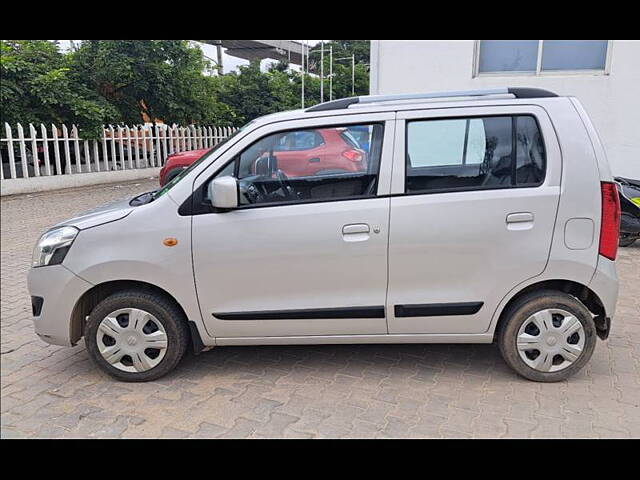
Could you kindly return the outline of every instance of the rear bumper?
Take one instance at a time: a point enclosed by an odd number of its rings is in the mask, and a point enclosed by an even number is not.
[[[605,317],[612,320],[615,314],[618,293],[618,280],[615,262],[612,261],[602,256],[599,256],[597,268],[588,287],[600,298],[605,310]]]
[[[29,269],[27,281],[29,293],[33,297],[40,297],[42,301],[39,311],[35,307],[33,319],[36,334],[44,341],[55,345],[71,346],[71,318],[73,310],[79,298],[93,285],[77,276],[62,265],[49,266]]]

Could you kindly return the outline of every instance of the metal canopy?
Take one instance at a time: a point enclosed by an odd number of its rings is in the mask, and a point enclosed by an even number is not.
[[[292,64],[301,65],[303,48],[302,43],[289,40],[197,40],[200,42],[215,45],[219,44],[226,49],[226,54],[239,58],[250,60],[258,59],[262,60],[267,58],[286,61]]]

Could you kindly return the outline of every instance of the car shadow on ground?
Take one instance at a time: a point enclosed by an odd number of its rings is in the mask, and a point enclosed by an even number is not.
[[[508,368],[501,358],[497,345],[493,344],[350,344],[346,345],[303,345],[261,346],[230,346],[218,347],[198,355],[188,352],[176,370],[166,377],[181,378],[196,382],[204,378],[211,379],[219,374],[226,376],[230,375],[247,380],[251,377],[261,381],[275,384],[279,378],[294,375],[302,382],[304,377],[319,377],[329,380],[337,375],[346,375],[354,377],[379,376],[381,381],[385,378],[401,379],[408,378],[426,381],[444,377],[460,380],[464,376],[474,376],[479,381],[484,377],[501,377],[507,380],[516,380],[520,378]]]

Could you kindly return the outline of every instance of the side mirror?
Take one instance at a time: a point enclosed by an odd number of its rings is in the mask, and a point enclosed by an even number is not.
[[[220,209],[233,209],[238,207],[238,187],[236,178],[231,176],[222,176],[212,180],[208,188],[208,193],[213,206]]]

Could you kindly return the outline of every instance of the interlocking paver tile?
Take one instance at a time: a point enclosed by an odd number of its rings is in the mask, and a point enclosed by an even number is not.
[[[545,438],[578,437],[621,438],[640,437],[640,281],[640,245],[619,250],[620,297],[609,341],[597,343],[592,361],[571,380],[554,384],[535,384],[515,376],[502,361],[495,345],[372,345],[223,347],[195,356],[188,354],[173,374],[148,384],[123,384],[112,379],[91,364],[82,341],[71,349],[44,344],[33,332],[26,279],[32,248],[38,236],[51,225],[108,201],[156,188],[157,178],[119,185],[107,185],[1,198],[0,380],[1,438],[43,437],[48,438],[122,437],[219,438],[463,438],[472,437]]]

